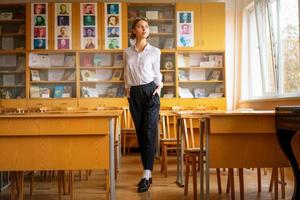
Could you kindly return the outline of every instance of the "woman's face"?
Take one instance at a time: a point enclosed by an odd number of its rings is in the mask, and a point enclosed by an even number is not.
[[[143,20],[140,20],[136,25],[134,29],[133,30],[134,34],[135,32],[136,38],[141,38],[139,39],[146,38],[149,36],[149,26],[147,22]]]

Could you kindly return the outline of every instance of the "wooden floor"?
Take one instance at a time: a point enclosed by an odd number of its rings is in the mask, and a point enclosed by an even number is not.
[[[160,161],[156,159],[153,175],[153,183],[149,191],[138,195],[136,185],[142,174],[141,166],[138,154],[132,154],[122,157],[122,164],[116,185],[116,199],[121,200],[183,200],[192,199],[192,180],[190,180],[189,194],[185,197],[183,193],[183,188],[179,188],[175,183],[176,177],[176,161],[175,157],[170,159],[169,165],[169,174],[168,178],[164,178],[164,176],[160,174]],[[104,186],[105,178],[104,173],[100,171],[98,172],[93,171],[87,182],[86,180],[78,181],[78,172],[75,172],[74,195],[74,200],[93,200],[106,199],[106,195]],[[273,193],[268,192],[270,177],[270,170],[267,170],[267,175],[262,175],[262,192],[257,194],[257,186],[256,171],[245,169],[244,173],[245,185],[245,199],[254,200],[269,200],[274,199]],[[35,178],[34,194],[31,200],[58,200],[57,183],[55,180],[53,182],[42,180],[38,174]],[[230,199],[229,195],[225,194],[225,190],[227,178],[225,172],[223,172],[222,179],[223,194],[219,195],[217,192],[215,170],[211,170],[211,174],[210,178],[211,182],[211,187],[210,191],[212,200],[223,200]],[[291,199],[293,187],[293,179],[289,168],[286,172],[287,185],[286,190],[286,199]],[[9,189],[8,189],[0,193],[0,200],[10,200]],[[235,183],[236,199],[239,199],[239,195],[238,178],[235,172]],[[29,185],[27,180],[25,186],[25,200],[30,199],[29,194]],[[63,196],[63,199],[68,199],[68,196]],[[279,195],[281,200],[281,192],[279,189]]]

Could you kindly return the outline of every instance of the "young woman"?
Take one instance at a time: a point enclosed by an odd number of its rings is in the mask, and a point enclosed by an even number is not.
[[[124,73],[125,87],[126,94],[128,98],[130,111],[134,122],[144,171],[143,176],[138,185],[138,192],[146,192],[149,188],[152,181],[151,171],[153,170],[153,166],[156,147],[157,124],[160,106],[160,92],[163,85],[162,80],[162,76],[160,72],[160,49],[150,45],[147,40],[149,37],[149,26],[146,18],[137,18],[133,21],[130,38],[136,40],[136,44],[124,50],[124,55],[125,69]]]

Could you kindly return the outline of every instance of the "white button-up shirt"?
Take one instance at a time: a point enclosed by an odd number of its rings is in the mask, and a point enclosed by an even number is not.
[[[157,86],[159,85],[163,86],[162,79],[162,75],[160,71],[160,55],[161,53],[159,49],[153,46],[148,43],[142,52],[138,52],[134,45],[124,50],[124,74],[125,88],[129,88],[132,86],[143,85],[154,81]]]

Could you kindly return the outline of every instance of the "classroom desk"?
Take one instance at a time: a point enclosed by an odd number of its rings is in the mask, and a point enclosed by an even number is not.
[[[114,148],[114,119],[119,116],[121,111],[114,111],[88,112],[58,112],[39,114],[32,114],[14,115],[6,114],[0,115],[0,144],[1,148],[0,155],[0,171],[21,171],[44,170],[81,170],[85,169],[100,170],[104,169],[109,171],[110,175],[109,180],[109,186],[110,199],[115,199]]]
[[[210,140],[205,142],[208,156],[206,164],[211,168],[246,168],[269,167],[288,167],[289,165],[287,160],[277,144],[274,123],[274,111],[262,111],[240,112],[226,112],[224,111],[207,113],[202,111],[189,111],[195,114],[199,113],[199,119],[207,119],[207,136],[203,138]],[[180,125],[180,116],[184,113],[178,112],[179,119],[178,124],[179,137],[178,140],[178,150],[177,182],[179,186],[183,186],[184,175],[183,172],[183,152],[182,133]]]

